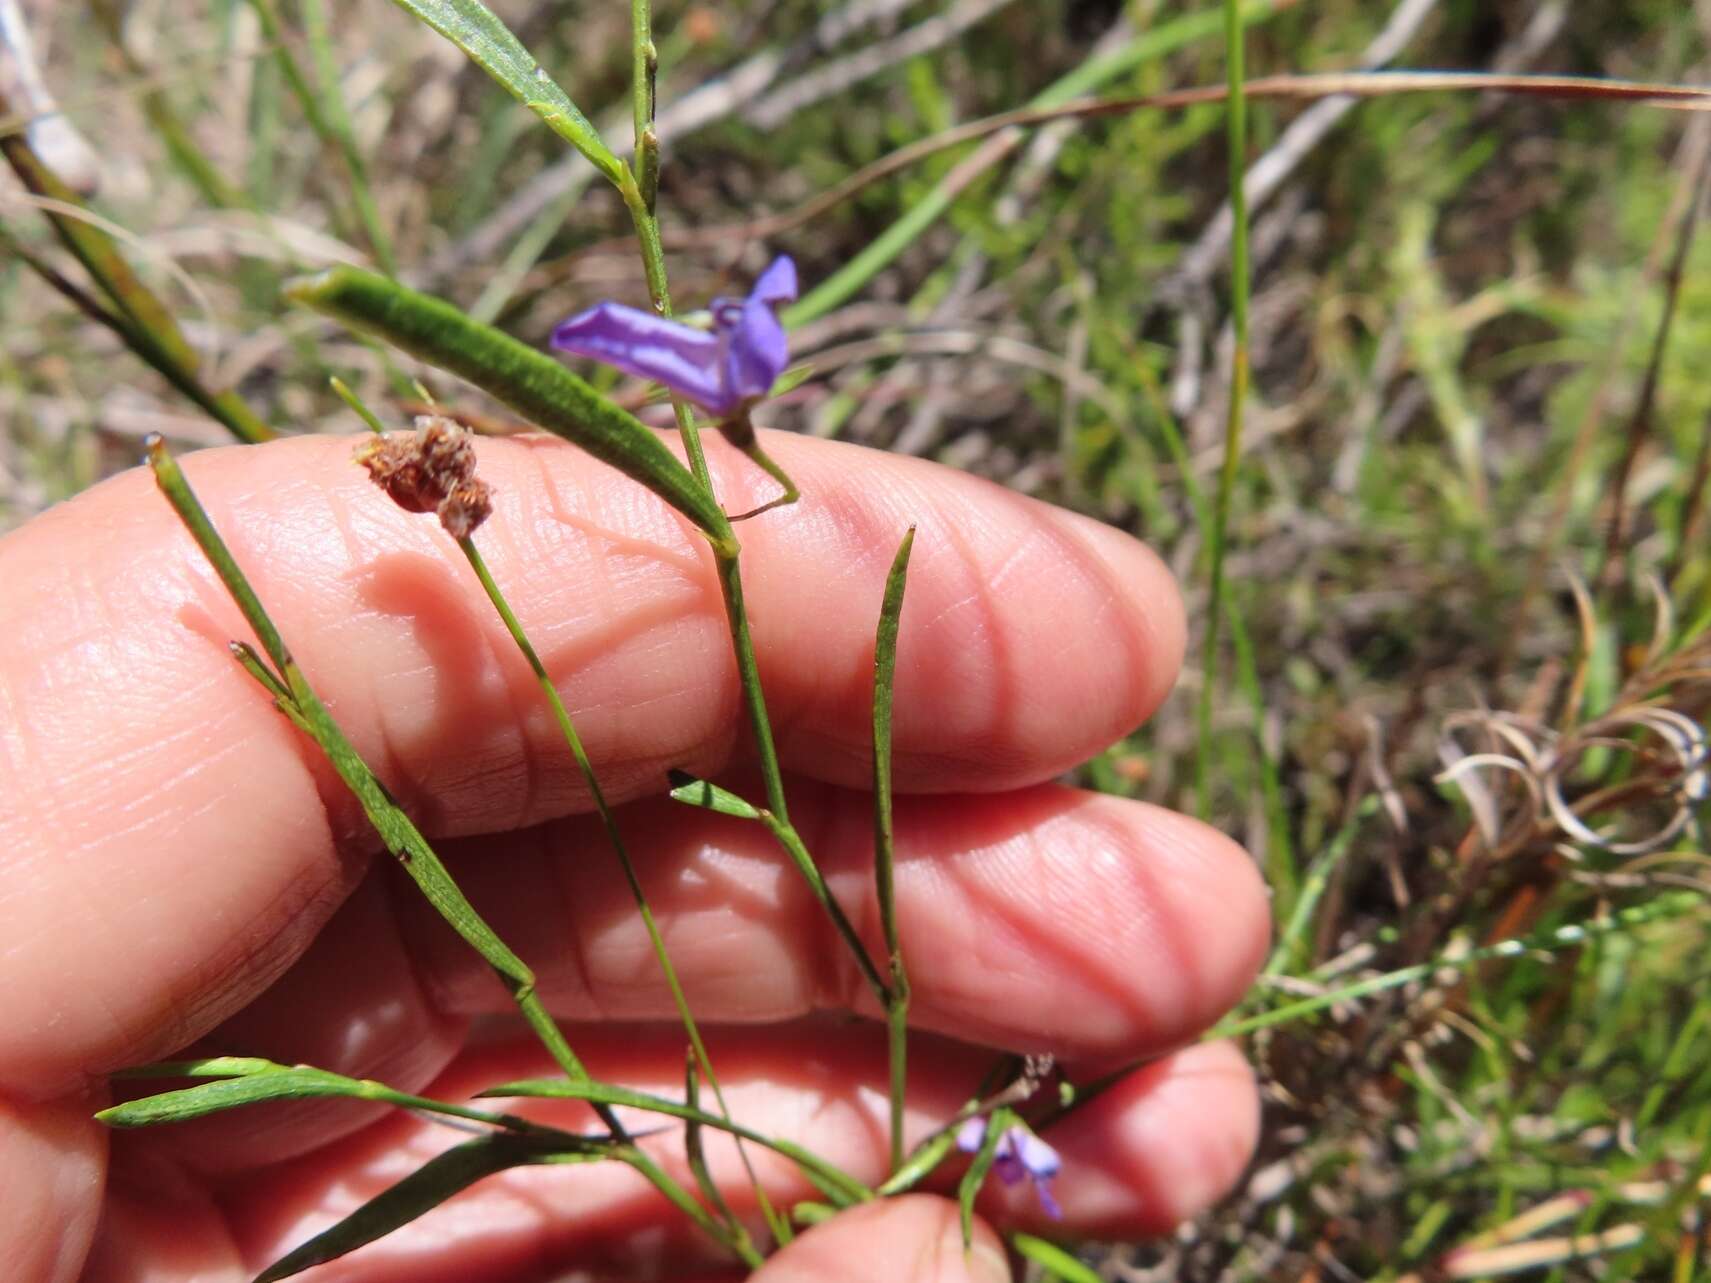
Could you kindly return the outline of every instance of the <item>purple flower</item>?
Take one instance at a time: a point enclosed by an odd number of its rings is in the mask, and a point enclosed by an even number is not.
[[[994,1158],[994,1169],[1006,1186],[1013,1186],[1025,1179],[1032,1182],[1043,1210],[1053,1219],[1062,1219],[1062,1210],[1050,1192],[1050,1184],[1060,1171],[1061,1161],[1054,1148],[1034,1134],[1025,1125],[1017,1124],[1007,1128],[998,1142]],[[975,1117],[966,1121],[957,1132],[956,1146],[965,1153],[976,1153],[982,1148],[987,1128],[987,1118]]]
[[[606,301],[564,322],[552,334],[555,349],[601,361],[634,376],[658,381],[716,416],[728,417],[767,394],[788,363],[787,337],[777,314],[778,307],[798,297],[797,273],[792,259],[781,255],[761,275],[746,299],[715,298],[710,305],[713,321],[712,331],[700,330],[642,310]]]

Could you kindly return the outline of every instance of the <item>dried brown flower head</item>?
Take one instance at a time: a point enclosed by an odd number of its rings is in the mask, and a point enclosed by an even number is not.
[[[460,540],[473,532],[492,513],[491,487],[475,476],[476,456],[468,432],[450,420],[434,414],[415,418],[415,431],[411,436],[389,435],[370,440],[358,448],[354,458],[367,469],[372,479],[406,512],[436,512],[445,531]]]

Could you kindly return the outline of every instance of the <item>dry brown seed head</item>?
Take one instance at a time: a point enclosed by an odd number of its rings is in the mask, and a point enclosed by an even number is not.
[[[368,441],[358,448],[354,458],[367,469],[372,479],[406,512],[437,512],[444,528],[455,538],[465,538],[491,514],[491,488],[475,476],[476,456],[468,432],[443,416],[425,415],[416,417],[414,434],[408,437],[389,435]]]

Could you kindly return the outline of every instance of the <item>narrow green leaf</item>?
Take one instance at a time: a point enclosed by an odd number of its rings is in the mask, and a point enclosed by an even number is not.
[[[872,778],[876,884],[881,925],[889,960],[890,981],[887,1008],[890,1104],[890,1162],[894,1170],[902,1165],[907,1041],[907,1015],[910,993],[897,925],[894,886],[894,847],[892,738],[893,699],[900,618],[915,527],[911,526],[903,539],[886,580],[876,637],[873,705]]]
[[[161,300],[134,274],[109,234],[86,219],[55,209],[43,211],[56,233],[112,303],[115,310],[90,312],[91,317],[112,329],[130,350],[241,441],[255,443],[278,435],[233,391],[212,392],[198,380],[199,358]],[[25,186],[37,195],[69,207],[84,208],[83,202],[39,159],[22,133],[0,134],[0,150]],[[29,254],[25,261],[61,292],[75,291],[69,295],[87,312],[84,295],[45,263]],[[0,117],[10,110],[4,97],[0,96]]]
[[[972,1245],[973,1205],[996,1158],[997,1149],[1006,1131],[1018,1120],[1012,1109],[1001,1107],[992,1112],[988,1119],[981,1146],[959,1184],[958,1199],[961,1230],[965,1250]]]
[[[581,1144],[586,1138],[509,1114],[492,1112],[403,1092],[371,1079],[357,1079],[308,1066],[289,1066],[259,1058],[219,1057],[196,1060],[160,1062],[115,1074],[118,1079],[142,1079],[158,1077],[213,1077],[223,1081],[167,1092],[113,1106],[95,1115],[98,1120],[113,1126],[134,1127],[179,1121],[267,1100],[342,1097],[364,1099],[404,1109],[442,1115],[572,1145]]]
[[[694,522],[721,551],[734,553],[736,545],[729,523],[713,496],[645,425],[609,401],[551,357],[469,317],[454,306],[361,269],[341,267],[287,285],[287,296],[356,330],[381,339],[419,359],[461,377],[495,397],[527,419],[577,445],[646,486]]]
[[[401,7],[456,44],[487,73],[582,154],[613,183],[618,183],[626,170],[571,99],[532,56],[505,24],[479,0],[394,0]]]
[[[133,327],[149,333],[162,351],[188,371],[196,369],[199,357],[165,306],[136,276],[108,233],[87,220],[49,208],[45,213],[54,231]],[[35,195],[65,206],[84,209],[84,201],[38,157],[22,132],[0,134],[0,150],[23,185]]]
[[[1018,1231],[1009,1235],[1011,1247],[1027,1260],[1040,1266],[1047,1278],[1060,1280],[1064,1283],[1104,1283],[1102,1276],[1063,1248],[1046,1240]]]
[[[904,1192],[916,1186],[934,1171],[947,1159],[955,1145],[956,1128],[963,1121],[959,1118],[955,1123],[934,1133],[916,1146],[900,1166],[875,1190],[880,1196],[888,1196]]]
[[[744,819],[757,820],[764,818],[762,811],[734,793],[680,771],[673,770],[668,774],[671,785],[670,796],[679,802],[711,810],[717,813]]]
[[[293,1068],[222,1079],[122,1103],[97,1112],[95,1119],[113,1127],[130,1128],[185,1121],[221,1111],[276,1100],[366,1096],[361,1083],[307,1068]]]
[[[157,1062],[120,1071],[113,1076],[119,1078],[184,1077],[189,1078],[201,1077],[222,1078],[289,1071],[294,1067],[262,1058],[248,1057],[211,1057],[187,1060]]]
[[[812,1226],[820,1224],[835,1217],[841,1209],[828,1204],[811,1201],[802,1201],[793,1205],[790,1214],[793,1221],[799,1225]]]
[[[329,1228],[279,1259],[256,1277],[255,1283],[273,1283],[349,1253],[392,1232],[484,1178],[520,1166],[558,1163],[595,1161],[608,1156],[603,1150],[568,1151],[543,1141],[503,1134],[483,1137],[458,1146],[433,1159]]]

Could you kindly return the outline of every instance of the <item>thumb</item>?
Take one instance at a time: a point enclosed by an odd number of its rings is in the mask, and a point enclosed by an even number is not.
[[[750,1283],[1010,1283],[1011,1277],[1002,1246],[993,1230],[977,1218],[970,1248],[964,1249],[956,1203],[932,1195],[912,1195],[860,1205],[808,1231],[775,1255],[751,1277]]]

